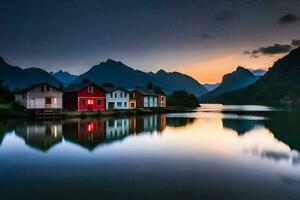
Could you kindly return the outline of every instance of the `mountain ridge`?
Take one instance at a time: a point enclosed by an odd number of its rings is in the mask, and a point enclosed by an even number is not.
[[[224,93],[236,90],[242,88],[246,87],[251,84],[255,82],[258,79],[250,70],[240,66],[238,66],[235,71],[232,72],[224,75],[220,84],[217,88],[205,94],[201,97],[200,98],[201,101],[212,101],[219,96]]]
[[[176,90],[185,90],[195,95],[196,96],[200,96],[207,92],[206,88],[193,78],[189,76],[179,72],[167,72],[162,69],[155,73],[153,72],[144,72],[140,70],[134,69],[130,67],[119,61],[115,61],[109,58],[106,62],[102,62],[92,67],[86,72],[80,75],[74,82],[79,82],[84,79],[88,79],[95,82],[99,84],[106,82],[110,82],[118,86],[122,86],[126,88],[132,88],[137,86],[141,86],[146,87],[149,82],[153,83],[153,84],[158,86],[167,93],[170,93]]]
[[[218,98],[218,102],[225,103],[230,103],[257,104],[279,104],[285,102],[294,103],[300,102],[300,95],[296,94],[300,85],[300,47],[298,47],[282,58],[276,61],[271,68],[267,71],[265,75],[261,77],[258,81],[251,85],[245,88],[232,92],[226,93],[222,95]],[[289,99],[289,95],[291,99]]]

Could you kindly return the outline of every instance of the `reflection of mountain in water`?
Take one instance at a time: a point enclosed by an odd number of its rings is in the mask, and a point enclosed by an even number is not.
[[[275,137],[290,146],[291,149],[296,149],[294,150],[300,151],[300,113],[294,112],[280,112],[275,114],[270,117],[270,120],[266,120],[264,123],[265,127],[269,129],[274,135]]]
[[[0,121],[0,145],[1,145],[4,138],[7,133],[13,131],[15,126],[16,122],[12,121]]]
[[[62,125],[60,124],[55,123],[51,122],[48,122],[44,123],[29,123],[17,124],[15,132],[16,134],[24,139],[27,145],[37,148],[43,151],[46,151],[56,144],[62,141]]]
[[[222,118],[223,127],[226,128],[231,129],[235,131],[240,135],[250,131],[255,128],[258,124],[259,123],[255,120],[241,119],[230,119],[224,118],[223,120]]]

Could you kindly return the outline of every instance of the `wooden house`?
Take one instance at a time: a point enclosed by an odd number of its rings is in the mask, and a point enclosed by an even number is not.
[[[42,110],[49,109],[62,109],[62,97],[63,95],[62,90],[50,84],[46,83],[38,83],[40,84],[35,84],[20,90],[15,93],[15,101],[19,103],[27,109],[44,109]]]
[[[158,106],[157,102],[157,98],[158,96],[154,91],[154,90],[138,88],[136,88],[131,90],[130,90],[133,94],[136,100],[136,107],[139,108],[151,108],[156,107]]]
[[[157,92],[156,90],[157,98],[157,106],[160,107],[166,107],[167,105],[167,98],[165,94],[165,93],[160,90],[158,90]]]
[[[105,94],[106,94],[105,90],[96,84],[91,82],[81,82],[83,83],[74,84],[70,85],[65,91],[63,96],[64,104],[63,104],[64,109],[82,111],[101,111],[105,110],[106,105]]]

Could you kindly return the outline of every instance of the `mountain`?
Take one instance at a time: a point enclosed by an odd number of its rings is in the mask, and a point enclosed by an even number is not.
[[[100,84],[107,82],[111,82],[113,84],[117,86],[121,86],[125,88],[132,88],[137,86],[141,86],[145,87],[150,82],[157,86],[161,87],[163,91],[169,94],[176,90],[185,90],[197,96],[201,96],[207,92],[206,88],[194,79],[184,74],[177,72],[166,72],[163,70],[161,70],[156,73],[150,72],[148,73],[136,70],[126,65],[121,62],[114,61],[114,60],[109,59],[105,62],[101,62],[100,64],[93,66],[90,70],[83,74],[78,77],[74,82],[79,82],[84,79],[88,79],[97,83]]]
[[[249,104],[247,103],[258,104],[269,104],[290,103],[295,103],[300,102],[299,87],[300,89],[300,47],[291,51],[289,54],[275,62],[273,66],[268,70],[266,74],[262,77],[255,83],[243,89],[233,92],[227,93],[221,96],[218,99],[219,102],[230,103]]]
[[[29,85],[44,82],[46,82],[53,85],[58,87],[61,83],[60,81],[53,77],[47,72],[44,70],[37,68],[32,68],[22,69],[19,67],[13,66],[6,63],[2,57],[0,57],[0,78],[2,81],[4,86],[7,86],[10,90],[14,90],[17,88],[23,88],[29,86]]]
[[[68,73],[70,72],[59,70],[61,71],[54,72],[50,72],[51,75],[60,81],[64,84],[67,85],[74,81],[78,78],[78,76]]]
[[[202,101],[211,101],[215,99],[217,97],[224,93],[246,87],[254,83],[258,78],[251,73],[251,71],[240,66],[238,66],[236,70],[234,72],[227,74],[223,76],[221,84],[215,89],[204,95],[199,99]]]
[[[209,91],[211,91],[217,88],[220,84],[221,83],[216,83],[212,84],[203,84],[204,87]]]
[[[260,77],[264,75],[267,71],[262,69],[259,69],[255,70],[251,69],[251,71],[255,76]]]

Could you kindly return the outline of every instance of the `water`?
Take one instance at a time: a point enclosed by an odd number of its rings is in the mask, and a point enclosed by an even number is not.
[[[300,199],[300,118],[298,112],[286,112],[281,109],[259,106],[237,106],[203,105],[197,112],[188,113],[139,116],[135,117],[87,119],[82,120],[76,119],[53,122],[1,121],[0,126],[0,199],[6,199],[231,199]],[[235,113],[221,113],[226,110],[235,111],[243,110],[243,114]],[[253,110],[258,111],[263,110],[262,114],[246,113]]]

